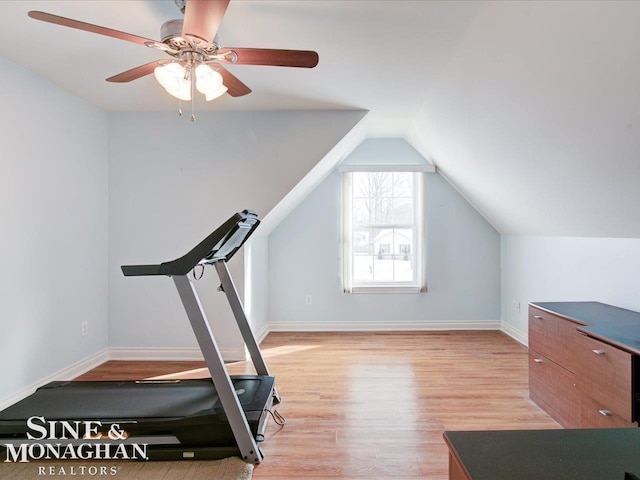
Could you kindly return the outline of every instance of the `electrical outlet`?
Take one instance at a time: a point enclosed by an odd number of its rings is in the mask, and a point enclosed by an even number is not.
[[[87,321],[83,321],[81,324],[81,332],[83,337],[87,335],[88,331],[88,323]]]
[[[513,311],[518,312],[520,312],[520,302],[513,300],[512,303],[512,307]]]
[[[311,305],[312,303],[312,296],[311,294],[307,294],[305,297],[305,302],[307,305]]]

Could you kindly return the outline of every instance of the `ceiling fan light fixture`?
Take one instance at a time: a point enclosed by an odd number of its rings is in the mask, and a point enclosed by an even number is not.
[[[185,68],[180,62],[173,62],[168,64],[156,67],[154,70],[154,76],[163,88],[171,95],[181,100],[187,101],[191,100],[191,81],[186,77]]]
[[[196,83],[208,102],[228,92],[231,97],[240,97],[251,93],[251,89],[222,65],[229,64],[308,68],[314,68],[318,63],[319,57],[316,51],[260,48],[220,48],[218,32],[230,0],[173,0],[184,14],[184,18],[165,22],[161,28],[161,42],[156,40],[93,24],[40,11],[30,10],[27,15],[32,19],[135,43],[159,50],[169,55],[173,59],[152,61],[107,78],[107,82],[126,83],[154,73],[157,80],[169,94],[182,101],[191,101],[192,120],[195,119],[194,111]],[[202,64],[202,74],[197,76],[195,70]]]
[[[205,95],[207,102],[216,99],[228,91],[227,87],[223,85],[223,80],[222,76],[208,65],[204,64],[199,64],[196,69],[196,87],[198,91]]]

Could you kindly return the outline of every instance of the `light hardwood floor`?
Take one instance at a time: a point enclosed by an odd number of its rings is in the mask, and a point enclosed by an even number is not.
[[[528,374],[527,349],[503,333],[492,331],[458,331],[452,332],[362,333],[271,333],[260,346],[283,400],[278,410],[288,421],[282,430],[271,422],[261,447],[266,458],[254,471],[254,480],[319,479],[423,479],[444,480],[448,478],[448,452],[442,437],[444,430],[544,429],[561,427],[528,399]],[[207,375],[202,362],[108,362],[80,378],[87,379],[143,378],[165,375],[195,378]],[[251,372],[245,361],[228,365],[231,374]]]

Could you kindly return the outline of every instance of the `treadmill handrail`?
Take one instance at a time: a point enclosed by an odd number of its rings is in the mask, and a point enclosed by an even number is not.
[[[155,265],[125,265],[121,266],[122,271],[125,276],[139,276],[162,275],[170,276],[177,275],[185,275],[199,264],[215,263],[221,261],[227,262],[247,240],[260,223],[256,213],[248,209],[235,214],[191,250],[183,256],[174,260]]]

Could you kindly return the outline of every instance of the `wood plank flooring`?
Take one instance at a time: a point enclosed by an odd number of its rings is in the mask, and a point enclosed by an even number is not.
[[[270,423],[262,448],[266,458],[254,471],[254,480],[319,479],[423,479],[444,480],[448,478],[448,452],[442,437],[443,430],[541,429],[561,427],[528,399],[528,374],[527,349],[501,332],[489,331],[457,331],[451,332],[355,333],[271,333],[260,346],[284,402],[277,409],[288,421],[283,429]],[[80,379],[146,378],[166,375],[187,378],[198,378],[207,375],[202,362],[119,362],[111,361],[84,375]],[[253,372],[245,361],[228,365],[231,374]]]

